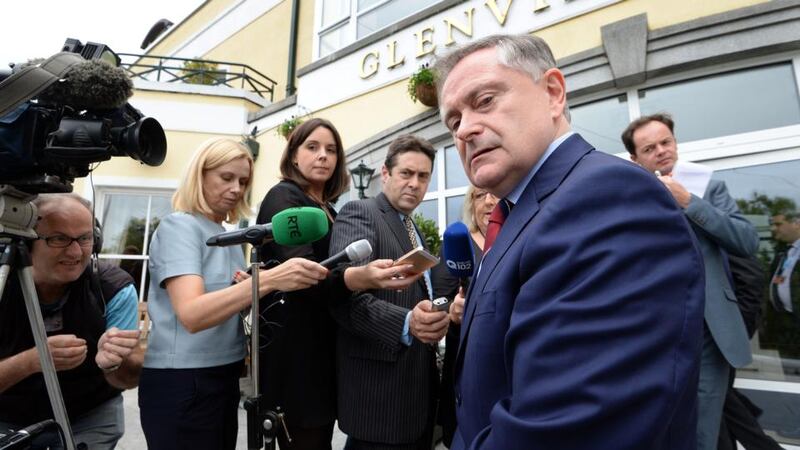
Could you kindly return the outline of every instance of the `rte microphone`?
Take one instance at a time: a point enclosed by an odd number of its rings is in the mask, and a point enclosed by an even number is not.
[[[348,245],[345,249],[330,257],[321,262],[320,264],[328,269],[332,269],[340,264],[350,262],[359,262],[369,257],[372,252],[372,248],[368,240],[362,239]]]
[[[213,236],[206,241],[207,246],[227,246],[248,243],[255,246],[274,240],[277,244],[291,246],[303,245],[319,240],[327,234],[329,227],[327,215],[321,209],[314,207],[297,207],[286,209],[274,215],[270,224],[255,225],[242,229],[223,233]]]
[[[51,428],[57,428],[56,421],[49,419],[44,421],[37,423],[22,429],[18,430],[12,434],[0,438],[0,450],[25,449],[30,448],[33,439]]]
[[[466,225],[461,222],[456,222],[447,227],[443,235],[443,256],[449,272],[460,280],[460,284],[466,294],[469,284],[469,279],[473,274],[475,264],[472,244],[470,234]]]

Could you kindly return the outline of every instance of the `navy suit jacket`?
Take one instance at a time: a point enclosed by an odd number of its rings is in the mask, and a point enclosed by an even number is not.
[[[577,134],[562,143],[535,175],[512,210],[492,249],[486,254],[469,293],[462,328],[462,343],[456,359],[456,395],[458,426],[453,449],[554,450],[686,450],[695,448],[697,387],[702,336],[704,284],[702,259],[685,217],[663,185],[648,172],[620,158],[597,152]]]

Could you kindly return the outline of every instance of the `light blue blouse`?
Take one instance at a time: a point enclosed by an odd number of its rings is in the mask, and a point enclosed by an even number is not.
[[[155,231],[150,248],[149,268],[151,273],[149,289],[148,310],[152,325],[144,365],[148,368],[198,368],[219,366],[242,360],[246,354],[245,339],[240,316],[236,314],[217,326],[192,334],[187,331],[178,320],[163,282],[172,277],[191,274],[202,276],[206,293],[230,286],[235,271],[245,269],[243,250],[240,246],[220,247],[208,247],[205,243],[208,238],[225,231],[222,226],[201,215],[176,212],[165,217]]]

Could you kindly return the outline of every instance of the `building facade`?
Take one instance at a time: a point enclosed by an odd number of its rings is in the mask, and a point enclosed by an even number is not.
[[[796,213],[800,198],[800,2],[785,0],[675,0],[669,3],[652,0],[209,0],[147,50],[149,57],[198,58],[241,63],[275,81],[268,99],[234,87],[177,85],[158,80],[135,80],[137,91],[131,103],[166,125],[169,147],[167,163],[158,168],[141,168],[128,161],[110,161],[94,173],[94,194],[85,180],[75,189],[97,199],[109,242],[104,256],[137,266],[144,284],[147,241],[159,218],[169,211],[169,197],[194,148],[207,137],[253,135],[259,146],[253,202],[257,203],[278,179],[278,161],[285,142],[275,129],[290,118],[325,117],[341,131],[351,169],[362,162],[379,173],[389,141],[402,133],[414,133],[429,139],[438,149],[433,179],[418,212],[438,223],[440,229],[459,219],[467,182],[451,137],[440,122],[437,110],[410,101],[407,91],[408,76],[453,46],[496,33],[534,33],[549,42],[566,76],[573,128],[602,151],[628,158],[619,136],[628,123],[641,115],[667,110],[675,119],[681,159],[711,166],[757,228],[761,237],[760,259],[770,279],[777,259],[788,243],[773,239],[769,221],[777,214]],[[764,428],[787,448],[800,448],[800,311],[779,312],[765,299],[762,324],[751,342],[755,363],[738,373],[736,386],[765,411],[760,419]],[[366,192],[373,196],[381,189],[377,178]],[[355,198],[354,189],[339,202]]]

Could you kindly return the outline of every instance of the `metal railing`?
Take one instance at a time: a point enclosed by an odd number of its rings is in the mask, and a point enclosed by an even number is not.
[[[128,74],[131,79],[140,79],[155,82],[224,86],[243,90],[254,93],[263,98],[273,101],[276,82],[249,65],[229,62],[172,57],[118,53],[123,60],[120,65]],[[125,62],[126,58],[134,62]]]

